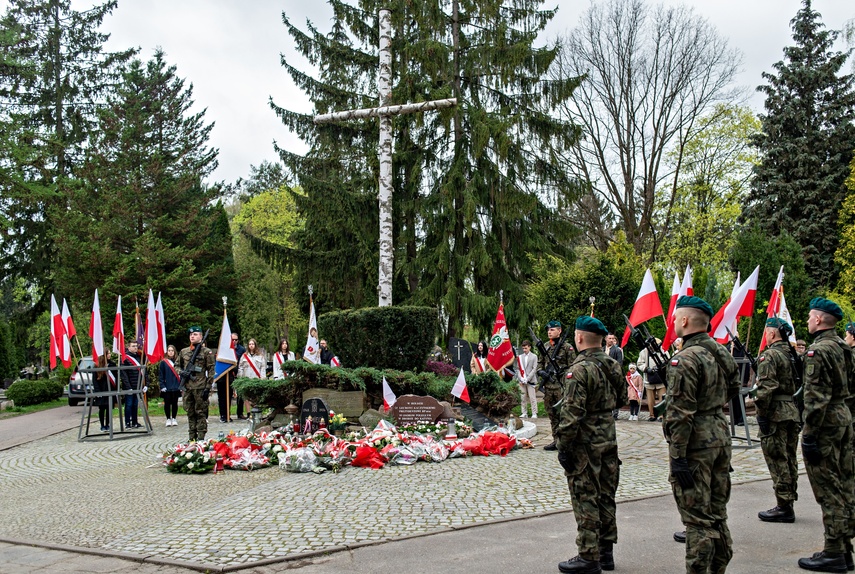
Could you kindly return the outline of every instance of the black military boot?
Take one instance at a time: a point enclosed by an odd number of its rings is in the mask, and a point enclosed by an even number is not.
[[[679,532],[674,532],[673,536],[674,540],[680,543],[686,543],[686,531],[677,531]]]
[[[766,511],[759,512],[758,516],[761,521],[779,523],[793,523],[795,520],[794,510],[791,502],[778,500],[778,505],[773,508]]]
[[[560,562],[558,566],[560,572],[564,573],[579,574],[601,574],[602,569],[599,561],[585,559],[578,555],[566,561]]]
[[[799,558],[798,563],[799,567],[808,570],[822,572],[840,573],[848,571],[844,553],[829,553],[824,551],[815,553],[809,558]]]
[[[607,571],[611,571],[615,569],[615,565],[613,551],[613,544],[609,542],[605,542],[599,549],[599,560],[602,570]]]
[[[844,555],[846,566],[848,571],[855,571],[855,561],[853,561],[853,556],[852,551],[847,551]]]
[[[555,441],[554,441],[548,445],[544,446],[544,450],[549,451],[557,451],[557,445]]]

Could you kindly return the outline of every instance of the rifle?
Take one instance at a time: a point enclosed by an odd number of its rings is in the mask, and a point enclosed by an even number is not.
[[[660,346],[644,324],[638,327],[633,326],[628,317],[624,314],[625,323],[630,331],[632,340],[642,349],[646,349],[648,353],[648,358],[652,358],[656,366],[655,371],[664,383],[668,364],[668,360]],[[668,404],[667,396],[661,402],[654,406],[654,413],[656,417],[661,416]]]
[[[202,371],[202,368],[195,365],[196,360],[211,329],[207,329],[202,339],[193,350],[186,366],[179,374],[179,387],[181,391],[185,390],[186,385],[193,373]]]
[[[538,350],[547,362],[546,367],[538,372],[539,383],[538,390],[543,391],[544,384],[558,377],[561,370],[555,359],[555,355],[562,346],[566,340],[569,330],[563,332],[556,345],[554,346],[551,355],[547,350],[542,340],[538,338],[530,326],[530,334]]]
[[[734,347],[741,352],[744,357],[748,359],[750,367],[756,374],[757,370],[757,360],[742,343],[738,336],[732,333],[729,328],[725,327],[727,333],[730,337]],[[755,398],[757,393],[757,384],[756,383],[749,389],[748,394],[750,397]]]

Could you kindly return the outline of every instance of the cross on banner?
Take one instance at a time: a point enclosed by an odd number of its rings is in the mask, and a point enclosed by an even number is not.
[[[379,73],[378,77],[379,107],[337,112],[315,116],[314,123],[320,124],[338,121],[379,117],[380,129],[378,152],[380,170],[378,199],[379,205],[379,274],[378,283],[379,301],[378,306],[392,306],[393,247],[392,240],[392,116],[430,111],[452,107],[457,104],[457,99],[453,98],[400,105],[391,105],[391,10],[383,8],[379,12]]]

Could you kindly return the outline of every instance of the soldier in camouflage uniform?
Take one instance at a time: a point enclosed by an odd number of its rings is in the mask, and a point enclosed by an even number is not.
[[[570,343],[566,341],[561,348],[555,351],[554,359],[560,370],[550,379],[542,375],[543,371],[547,370],[549,363],[545,356],[538,357],[538,377],[542,383],[544,396],[544,405],[550,420],[553,442],[545,446],[544,450],[557,450],[557,432],[559,421],[559,410],[553,406],[563,397],[563,381],[565,372],[576,357],[575,351]],[[552,355],[554,348],[561,336],[562,330],[562,324],[556,320],[547,323],[547,332],[549,340],[545,345],[547,352]]]
[[[777,504],[774,508],[758,513],[760,521],[791,523],[795,520],[793,504],[797,499],[798,467],[797,451],[800,428],[800,417],[792,396],[796,392],[789,342],[780,335],[782,330],[789,336],[793,328],[780,318],[771,318],[766,321],[765,338],[770,345],[758,358],[755,406],[761,435],[761,446],[772,478]]]
[[[732,557],[732,540],[726,523],[727,515],[726,507],[730,494],[731,437],[722,407],[738,393],[740,384],[737,365],[728,351],[707,334],[713,312],[708,303],[697,297],[682,296],[677,302],[675,312],[675,333],[684,340],[682,350],[671,358],[667,372],[667,405],[663,426],[669,448],[671,484],[682,522],[686,527],[686,573],[723,573]]]
[[[850,349],[836,333],[835,326],[844,316],[838,305],[824,298],[813,298],[810,303],[808,330],[815,338],[804,357],[804,424],[802,442],[802,452],[809,480],[816,499],[821,506],[824,529],[824,549],[809,558],[800,558],[797,564],[804,569],[826,572],[844,572],[852,563],[853,510],[855,511],[855,495],[852,491],[853,470],[852,439],[852,418],[846,402],[849,397],[849,376],[852,360]]]
[[[189,441],[204,440],[207,429],[207,421],[209,405],[208,398],[212,385],[215,368],[215,355],[211,350],[203,346],[196,358],[194,364],[190,365],[190,358],[196,345],[202,344],[202,337],[201,327],[194,326],[189,329],[190,346],[180,350],[177,365],[179,371],[191,370],[191,374],[183,391],[183,405],[188,417]]]
[[[617,534],[615,496],[619,478],[619,464],[615,424],[611,411],[627,403],[627,387],[620,365],[603,352],[602,345],[603,338],[608,332],[601,321],[584,315],[576,321],[575,342],[579,352],[569,369],[564,380],[564,392],[559,408],[560,419],[556,436],[559,450],[558,459],[565,471],[577,525],[577,556],[559,564],[559,571],[585,574],[614,569],[613,544],[617,542]]]

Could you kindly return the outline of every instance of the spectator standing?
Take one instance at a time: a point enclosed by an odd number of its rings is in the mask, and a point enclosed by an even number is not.
[[[531,419],[537,419],[538,407],[535,388],[537,384],[537,356],[531,353],[531,342],[525,339],[522,344],[522,348],[523,352],[519,358],[524,375],[524,377],[519,378],[519,382],[521,394],[521,417],[527,417],[527,398],[531,409]]]
[[[279,380],[284,378],[286,374],[282,368],[282,364],[286,361],[291,361],[295,360],[295,355],[291,350],[287,339],[283,337],[280,341],[278,349],[273,358],[273,380]]]
[[[636,364],[632,363],[629,366],[629,371],[626,376],[628,385],[627,390],[630,409],[630,421],[638,421],[638,415],[640,408],[640,402],[643,395],[643,381],[640,373],[638,373]]]
[[[242,356],[238,366],[238,377],[258,379],[266,379],[266,361],[263,353],[257,344],[256,340],[251,338],[248,342],[246,351]],[[252,406],[248,400],[244,399],[245,407],[248,413]],[[242,411],[240,402],[238,408],[239,412]]]
[[[180,394],[180,380],[175,363],[177,362],[178,353],[175,346],[169,345],[167,349],[166,355],[160,363],[158,370],[158,377],[161,395],[164,400],[164,408],[166,420],[166,426],[178,426],[177,422],[178,402]]]
[[[472,355],[470,363],[470,372],[474,374],[479,374],[486,371],[486,360],[488,353],[487,345],[483,341],[479,341]]]
[[[320,360],[321,364],[327,365],[331,365],[331,362],[334,355],[333,355],[332,351],[328,348],[326,340],[321,340],[319,344],[320,346]]]
[[[125,395],[125,411],[124,416],[126,428],[140,428],[143,426],[138,423],[138,411],[139,395],[136,391],[141,390],[145,383],[145,369],[141,368],[141,356],[139,352],[138,344],[134,339],[128,343],[125,357],[121,361],[122,366],[127,368],[122,369],[120,374],[122,383],[122,389],[135,391]]]
[[[238,419],[242,419],[246,418],[243,414],[243,398],[238,396],[233,386],[234,381],[238,375],[238,366],[241,359],[247,349],[239,343],[239,334],[232,331],[231,338],[232,342],[231,345],[235,352],[235,357],[237,362],[234,368],[229,371],[226,376],[228,380],[228,391],[235,402],[237,406],[236,415]],[[229,403],[226,399],[226,386],[221,391],[218,384],[218,397],[221,422],[231,421],[230,412],[226,412],[227,407],[230,411]]]
[[[116,381],[115,374],[109,371],[100,371],[93,374],[93,390],[97,393],[102,393],[115,389]],[[108,396],[101,396],[94,399],[93,404],[98,406],[99,412],[100,432],[108,432],[110,429],[110,425],[109,406],[110,402]],[[115,363],[109,360],[110,351],[105,349],[105,353],[99,357],[96,366],[99,368],[109,368],[116,367]]]
[[[656,367],[656,363],[650,358],[647,349],[642,349],[636,362],[637,369],[642,375],[647,400],[647,404],[649,412],[649,421],[653,422],[657,421],[654,411],[654,406],[663,399],[665,391],[665,386],[664,381],[658,372]],[[661,345],[661,339],[656,339],[657,344]],[[666,358],[669,356],[665,353]]]
[[[622,367],[624,356],[622,348],[617,344],[617,340],[615,334],[610,332],[605,339],[605,351],[607,355],[618,363]],[[619,416],[619,409],[615,409],[612,414],[614,419],[617,420]]]

